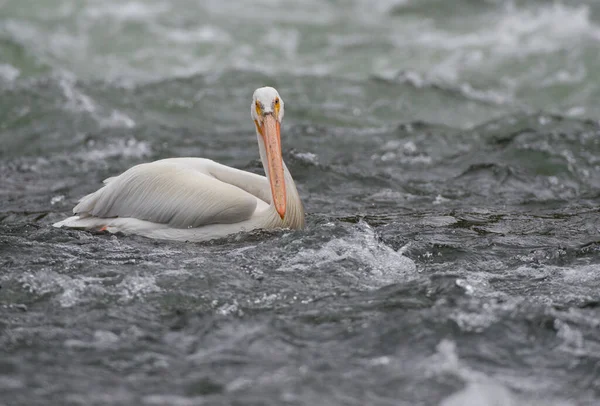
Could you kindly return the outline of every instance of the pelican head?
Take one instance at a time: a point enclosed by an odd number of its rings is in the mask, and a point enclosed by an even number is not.
[[[261,123],[264,116],[272,113],[280,124],[284,115],[284,103],[276,89],[272,87],[262,87],[255,90],[251,107],[251,115],[254,120]]]
[[[256,90],[253,95],[253,99],[251,107],[251,115],[254,121],[259,138],[263,143],[266,154],[266,162],[263,163],[271,187],[272,201],[279,216],[284,220],[286,209],[286,188],[282,155],[280,133],[280,127],[284,114],[284,104],[276,89],[269,87],[263,87]]]

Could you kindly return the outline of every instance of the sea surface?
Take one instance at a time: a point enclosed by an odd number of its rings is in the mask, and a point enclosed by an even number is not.
[[[134,0],[0,0],[0,405],[103,405],[182,406],[203,405],[592,406],[600,403],[600,1],[405,0]],[[287,104],[282,134],[283,156],[294,177],[307,212],[307,230],[254,231],[204,243],[163,242],[139,237],[52,228],[52,223],[67,217],[79,198],[99,188],[102,180],[140,163],[167,157],[198,156],[257,173],[262,171],[249,109],[254,88],[274,85]]]

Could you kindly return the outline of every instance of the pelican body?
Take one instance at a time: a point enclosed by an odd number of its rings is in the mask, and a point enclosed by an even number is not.
[[[262,176],[233,168],[202,158],[171,158],[137,165],[117,176],[106,179],[102,188],[82,198],[73,210],[75,215],[57,223],[53,226],[90,230],[99,230],[114,233],[135,234],[156,239],[194,241],[203,241],[222,237],[242,231],[282,228],[301,229],[305,223],[303,207],[293,179],[282,158],[280,128],[284,113],[284,102],[273,87],[263,87],[254,91],[251,109],[251,116],[255,124],[260,156],[266,176]]]

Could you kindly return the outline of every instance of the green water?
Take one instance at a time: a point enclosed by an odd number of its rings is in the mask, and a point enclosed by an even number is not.
[[[30,1],[0,0],[0,406],[9,405],[502,405],[595,405],[599,403],[600,173],[600,2],[393,0],[120,1],[64,0]],[[199,156],[261,174],[249,107],[255,87],[275,85],[287,104],[282,133],[283,154],[307,211],[307,230],[245,233],[204,244],[176,243],[52,228],[51,224],[66,217],[80,197],[97,189],[103,180],[142,162],[174,156]]]

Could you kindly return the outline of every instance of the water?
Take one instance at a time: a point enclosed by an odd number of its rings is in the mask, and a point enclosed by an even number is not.
[[[600,2],[390,0],[318,1],[99,1],[51,0],[42,2],[0,1],[0,405],[60,404],[65,405],[594,405],[600,403],[600,209],[600,52]],[[172,156],[201,156],[260,174],[261,170],[249,109],[254,88],[275,85],[287,103],[283,134],[284,157],[294,177],[308,214],[306,231],[259,231],[201,244],[175,243],[51,228],[52,223],[65,217],[79,197],[96,189],[102,180],[141,162]]]

